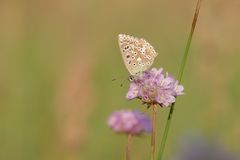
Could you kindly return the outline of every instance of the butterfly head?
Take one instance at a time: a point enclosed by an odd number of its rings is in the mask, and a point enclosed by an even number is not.
[[[133,81],[135,77],[132,75],[131,74],[128,78],[128,79],[131,83]]]

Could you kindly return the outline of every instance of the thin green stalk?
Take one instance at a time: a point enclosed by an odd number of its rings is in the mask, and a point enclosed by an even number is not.
[[[178,79],[179,83],[181,83],[183,74],[185,67],[187,59],[189,54],[189,50],[191,45],[192,39],[196,25],[197,21],[202,0],[198,0],[195,12],[194,18],[193,18],[191,30],[188,38],[187,43],[182,60],[180,67],[179,73],[178,75]],[[171,124],[172,114],[173,116],[174,107],[176,103],[174,103],[171,107],[169,112],[167,120],[164,131],[160,147],[158,155],[158,160],[162,160],[163,154],[165,148],[166,142],[168,135],[169,129]]]
[[[157,107],[156,105],[152,105],[151,109],[152,107],[152,127],[151,142],[151,160],[154,160],[155,158],[155,145],[156,141],[155,143],[156,139],[156,119]]]

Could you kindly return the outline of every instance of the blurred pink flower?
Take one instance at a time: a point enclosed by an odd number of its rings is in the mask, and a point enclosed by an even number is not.
[[[149,133],[150,131],[151,133],[151,124],[150,120],[147,115],[137,110],[132,111],[130,110],[121,110],[112,113],[108,120],[108,124],[110,128],[112,128],[115,132],[120,133],[130,134],[135,135],[139,135],[144,133],[145,132]]]

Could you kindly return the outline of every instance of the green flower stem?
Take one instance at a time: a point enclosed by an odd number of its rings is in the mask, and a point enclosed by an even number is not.
[[[187,59],[189,54],[189,50],[191,45],[192,39],[196,25],[197,21],[202,0],[198,0],[196,8],[195,13],[193,20],[191,30],[188,39],[187,43],[182,60],[180,67],[179,73],[178,75],[178,79],[179,83],[181,83],[183,74],[185,67]],[[169,112],[167,120],[164,131],[160,147],[158,155],[158,160],[162,160],[163,154],[165,147],[166,142],[168,135],[169,130],[171,123],[171,121],[174,109],[175,103],[171,106],[171,107]]]
[[[156,134],[156,120],[157,106],[155,105],[153,105],[151,106],[152,110],[152,127],[151,142],[151,160],[154,160],[155,156],[155,148]]]
[[[130,134],[128,134],[127,139],[126,152],[125,156],[125,160],[130,160],[130,155],[131,147],[132,135]]]

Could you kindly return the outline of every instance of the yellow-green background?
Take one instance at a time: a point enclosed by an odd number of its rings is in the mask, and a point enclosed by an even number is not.
[[[129,75],[123,64],[117,42],[117,36],[120,32],[146,38],[154,47],[159,54],[155,61],[154,67],[162,67],[170,73],[176,76],[190,28],[196,2],[192,0],[121,0],[115,1],[103,0],[3,0],[0,3],[0,160],[7,160],[111,160],[123,159],[123,151],[126,137],[114,134],[106,125],[106,121],[110,113],[115,110],[125,108],[137,108],[146,111],[139,101],[126,102],[125,97],[128,86],[126,81],[123,88],[118,86]],[[178,143],[184,134],[199,134],[222,143],[230,152],[236,153],[240,152],[240,120],[239,116],[240,108],[240,44],[240,19],[240,0],[207,0],[203,2],[198,23],[183,80],[186,95],[178,99],[169,136],[164,159],[170,159],[178,149]],[[149,159],[149,136],[134,139],[132,152],[133,159],[144,160]],[[168,108],[158,109],[158,141],[162,134]],[[110,79],[120,76],[119,81],[113,82]]]

